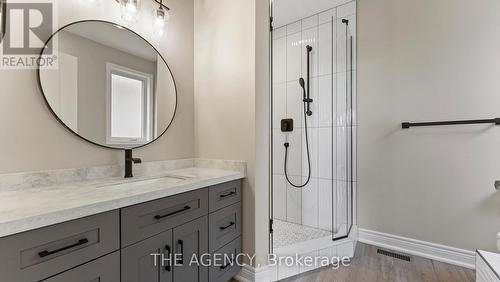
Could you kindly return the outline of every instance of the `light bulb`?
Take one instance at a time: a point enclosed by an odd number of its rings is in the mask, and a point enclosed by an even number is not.
[[[159,36],[163,36],[165,32],[166,27],[170,18],[169,11],[161,6],[157,9],[153,10],[153,21],[156,32]]]
[[[156,26],[161,27],[161,28],[165,26],[165,16],[166,14],[164,9],[160,7],[159,9],[153,11],[154,21]]]
[[[122,18],[127,21],[134,22],[137,20],[137,16],[140,8],[140,0],[121,0],[122,10]]]
[[[132,12],[130,13],[134,13],[137,12],[137,8],[135,4],[130,1],[126,4],[127,11]]]

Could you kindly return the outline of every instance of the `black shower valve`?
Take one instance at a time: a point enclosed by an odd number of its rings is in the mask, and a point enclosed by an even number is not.
[[[292,132],[293,130],[294,124],[293,119],[287,118],[289,119],[282,119],[281,122],[281,131],[284,132]]]

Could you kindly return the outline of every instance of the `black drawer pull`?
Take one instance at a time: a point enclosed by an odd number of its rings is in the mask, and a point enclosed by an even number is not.
[[[223,270],[231,266],[232,266],[233,262],[231,260],[229,263],[224,266],[221,266],[220,269]]]
[[[167,217],[183,212],[188,210],[192,208],[189,206],[185,206],[183,209],[176,211],[170,213],[165,215],[156,215],[154,218],[157,220]]]
[[[183,240],[178,240],[178,244],[180,245],[180,258],[178,258],[177,263],[177,265],[183,265],[184,249],[184,245]]]
[[[234,191],[231,192],[226,194],[220,195],[220,198],[225,198],[235,194],[237,193]]]
[[[38,255],[42,258],[46,257],[53,254],[67,250],[81,245],[85,244],[89,242],[88,239],[80,239],[77,243],[52,251],[50,251],[46,250],[38,253]]]
[[[166,245],[165,249],[166,249],[168,261],[167,265],[165,266],[165,270],[168,272],[172,271],[171,270],[171,261],[170,263],[171,257],[171,249],[169,245]]]
[[[220,230],[224,230],[229,228],[234,225],[235,225],[235,222],[230,222],[230,224],[224,227],[220,227]]]

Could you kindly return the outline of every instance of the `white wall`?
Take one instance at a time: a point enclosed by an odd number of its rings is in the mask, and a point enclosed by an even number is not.
[[[480,249],[495,250],[496,233],[500,230],[500,194],[493,190],[494,179],[500,179],[500,127],[486,125],[401,129],[400,122],[487,118],[500,116],[500,16],[500,2],[496,0],[469,1],[465,0],[379,0],[358,0],[358,28],[359,164],[359,226],[364,228],[471,250]]]
[[[0,163],[0,173],[114,164],[123,161],[123,153],[94,146],[74,136],[56,121],[46,107],[37,85],[35,71],[29,70],[0,70],[0,84],[2,88],[0,95],[0,146],[4,162]],[[138,32],[152,42],[164,56],[172,69],[178,87],[179,105],[176,117],[167,134],[150,146],[137,150],[136,155],[146,161],[185,158],[194,157],[193,71],[193,1],[185,0],[173,0],[168,3],[171,8],[171,18],[168,33],[159,39],[152,28],[151,13],[154,7],[151,1],[143,1],[142,8],[143,14],[138,22],[133,24],[124,23],[121,18],[119,5],[113,1],[77,1],[57,0],[59,26],[83,19],[102,19],[123,24]]]

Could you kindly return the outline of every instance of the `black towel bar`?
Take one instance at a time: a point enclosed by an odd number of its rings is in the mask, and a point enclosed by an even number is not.
[[[500,125],[500,118],[496,118],[492,119],[472,120],[447,121],[431,122],[420,122],[416,123],[404,122],[402,124],[402,128],[405,129],[409,129],[410,127],[429,126],[453,125],[477,124],[491,124]]]

